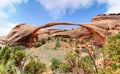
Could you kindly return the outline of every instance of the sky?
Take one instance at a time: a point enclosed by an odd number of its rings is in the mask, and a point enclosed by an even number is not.
[[[0,35],[7,35],[12,28],[16,25],[22,23],[30,24],[31,25],[38,26],[46,24],[50,22],[64,22],[81,23],[87,23],[91,22],[91,18],[92,18],[99,14],[120,13],[120,0],[0,0]],[[74,28],[74,26],[58,26],[54,28]]]

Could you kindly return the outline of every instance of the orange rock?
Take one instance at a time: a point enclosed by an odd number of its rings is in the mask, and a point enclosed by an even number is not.
[[[54,22],[46,24],[42,26],[34,26],[23,23],[24,24],[20,24],[14,27],[9,33],[6,37],[7,41],[12,45],[16,43],[22,45],[31,46],[37,41],[41,38],[44,38],[50,36],[63,36],[73,38],[78,38],[91,35],[93,36],[95,44],[98,45],[102,45],[107,43],[107,35],[111,34],[115,34],[119,32],[120,28],[120,15],[118,14],[110,14],[108,15],[102,14],[98,15],[97,17],[93,18],[91,23],[85,24],[78,24],[63,22]],[[47,28],[52,26],[56,26],[57,25],[71,25],[82,26],[78,28],[65,31],[63,30],[65,29],[46,29],[42,30],[40,29]]]

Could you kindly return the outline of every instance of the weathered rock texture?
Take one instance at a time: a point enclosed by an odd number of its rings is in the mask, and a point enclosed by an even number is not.
[[[12,45],[16,43],[21,45],[32,46],[37,40],[38,42],[38,39],[50,36],[63,36],[67,37],[76,38],[76,37],[78,38],[91,35],[93,36],[95,43],[95,44],[99,45],[103,45],[103,44],[107,43],[107,35],[114,34],[118,32],[119,32],[120,28],[120,14],[113,14],[105,15],[107,14],[103,14],[99,15],[97,17],[93,18],[91,23],[83,24],[78,24],[63,22],[55,22],[49,23],[45,25],[41,26],[35,26],[29,25],[22,23],[24,24],[20,24],[14,27],[6,37],[7,41]],[[68,30],[66,31],[62,29],[63,30],[57,29],[46,29],[42,30],[40,29],[47,28],[52,26],[56,26],[57,25],[73,25],[80,26],[79,28]]]
[[[6,37],[4,36],[0,36],[0,44],[4,44],[6,41]]]

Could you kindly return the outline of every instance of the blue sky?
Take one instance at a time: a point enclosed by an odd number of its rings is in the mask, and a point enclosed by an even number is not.
[[[78,23],[86,23],[91,22],[91,18],[95,17],[96,15],[106,13],[106,14],[111,13],[119,13],[120,11],[120,0],[0,0],[0,35],[5,35],[16,25],[21,23],[25,23],[37,26],[46,24],[46,23],[58,21]],[[58,26],[54,28],[74,28],[74,26],[69,26],[71,27],[65,26]]]

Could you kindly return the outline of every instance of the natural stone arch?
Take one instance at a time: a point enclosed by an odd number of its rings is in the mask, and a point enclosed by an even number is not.
[[[36,36],[37,38],[37,33],[40,29],[47,28],[52,26],[61,25],[69,25],[80,26],[84,28],[85,28],[91,32],[94,37],[94,38],[96,41],[99,40],[98,44],[101,45],[105,44],[106,42],[107,44],[107,40],[105,36],[100,32],[98,32],[100,31],[95,29],[95,28],[100,29],[100,28],[93,26],[89,24],[78,24],[63,22],[51,22],[53,23],[49,23],[42,26],[35,26],[27,25],[28,24],[24,25],[22,24],[23,29],[26,25],[26,27],[25,29],[21,31],[21,28],[18,32],[18,34],[16,31],[15,35],[14,35],[11,37],[9,35],[12,33],[11,31],[10,34],[9,33],[7,41],[11,44],[9,45],[12,45],[16,43],[23,45],[27,44],[25,45],[30,47],[34,44],[31,43],[34,43],[33,40]]]
[[[93,36],[96,41],[99,40],[99,41],[98,45],[102,45],[107,43],[107,38],[101,33],[96,30],[93,29],[97,27],[89,25],[81,24],[76,24],[64,22],[51,22],[53,23],[49,23],[45,25],[41,26],[38,27],[32,34],[30,39],[29,40],[29,45],[31,48],[31,43],[33,42],[31,42],[33,37],[34,37],[35,34],[36,36],[37,31],[41,30],[40,29],[49,27],[59,25],[73,25],[80,26],[85,28],[91,32]]]

